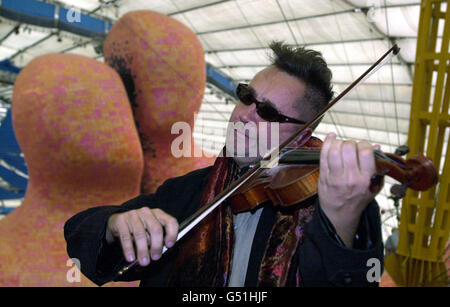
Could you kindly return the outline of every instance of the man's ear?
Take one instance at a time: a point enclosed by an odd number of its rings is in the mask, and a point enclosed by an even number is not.
[[[290,143],[293,146],[291,147],[297,148],[303,146],[310,138],[312,134],[312,130],[311,128],[307,128],[294,140]]]

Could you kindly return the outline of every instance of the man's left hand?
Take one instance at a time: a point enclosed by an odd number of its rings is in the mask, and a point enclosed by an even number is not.
[[[374,146],[365,141],[359,142],[337,140],[335,133],[330,133],[325,140],[321,148],[320,163],[320,171],[318,187],[318,193],[320,204],[322,209],[334,226],[338,234],[347,247],[352,247],[354,238],[359,222],[361,214],[367,206],[381,189],[381,184],[374,193],[369,190],[371,178],[376,172],[376,168],[374,154]]]

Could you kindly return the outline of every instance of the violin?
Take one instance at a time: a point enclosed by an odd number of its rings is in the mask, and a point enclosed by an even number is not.
[[[279,159],[277,167],[263,171],[259,177],[243,185],[229,197],[228,202],[235,213],[251,210],[268,201],[272,201],[274,206],[288,207],[302,202],[317,194],[319,173],[320,149],[304,147],[297,149],[285,150]],[[384,176],[389,176],[401,183],[401,185],[394,185],[392,191],[398,197],[404,196],[402,190],[408,187],[418,191],[426,190],[438,182],[438,175],[430,159],[421,154],[417,154],[405,161],[399,154],[384,153],[379,150],[374,150],[375,162],[378,173],[372,177],[370,190],[374,190]],[[396,152],[405,154],[405,146],[402,151]]]
[[[373,74],[399,52],[398,46],[394,45],[368,69],[313,118],[297,131],[289,137],[279,146],[267,152],[256,165],[218,194],[214,198],[209,204],[200,209],[180,224],[177,238],[177,242],[210,213],[226,200],[229,200],[233,208],[237,212],[251,209],[266,201],[271,200],[276,205],[287,206],[299,203],[317,193],[320,151],[316,149],[302,149],[286,150],[287,146],[303,132],[321,118],[334,105]],[[371,189],[382,181],[381,180],[385,174],[403,183],[390,190],[398,195],[394,197],[402,197],[407,186],[417,190],[423,190],[427,189],[436,183],[438,179],[437,173],[433,166],[432,161],[419,153],[406,161],[398,155],[375,151],[377,174],[371,179]],[[137,264],[139,260],[135,261],[124,267],[117,273],[121,275]],[[163,247],[162,254],[166,252],[167,248]],[[281,166],[272,167],[278,164]]]

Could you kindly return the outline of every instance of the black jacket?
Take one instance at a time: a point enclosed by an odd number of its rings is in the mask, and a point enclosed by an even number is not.
[[[176,218],[180,222],[194,213],[200,204],[200,198],[211,167],[207,167],[182,176],[166,180],[154,194],[142,195],[130,200],[119,206],[100,206],[78,213],[67,221],[64,227],[64,232],[67,243],[67,251],[70,257],[79,259],[82,273],[99,286],[112,280],[121,281],[141,280],[141,286],[165,286],[178,250],[183,247],[182,240],[163,255],[161,259],[144,268],[135,267],[118,278],[117,273],[126,263],[122,255],[120,243],[106,244],[105,235],[107,221],[112,214],[137,209],[142,207],[159,208]],[[362,215],[353,249],[349,249],[339,243],[333,228],[323,213],[316,198],[315,203],[316,208],[313,218],[307,227],[304,241],[300,248],[299,259],[301,275],[304,286],[378,286],[378,282],[368,282],[367,277],[368,272],[372,267],[366,262],[371,258],[379,259],[383,269],[383,249],[379,211],[376,201],[371,202]],[[256,232],[252,247],[245,284],[249,286],[256,285],[257,277],[264,250],[275,216],[275,209],[269,204],[263,210]]]

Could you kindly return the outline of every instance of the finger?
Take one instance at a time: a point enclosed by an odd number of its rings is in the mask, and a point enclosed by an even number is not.
[[[361,172],[367,176],[372,176],[376,171],[375,159],[374,157],[373,146],[369,143],[365,141],[363,141],[358,143],[357,148],[358,146],[358,155],[360,167]]]
[[[354,171],[359,173],[359,169],[358,156],[357,150],[358,150],[356,142],[352,141],[347,141],[342,144],[342,152],[343,166],[346,172],[352,172]]]
[[[337,136],[333,133],[329,133],[324,141],[321,148],[320,155],[320,164],[319,173],[322,178],[327,178],[325,177],[329,170],[328,167],[328,155],[329,149],[331,146],[332,142],[336,137]]]
[[[116,220],[116,225],[118,232],[121,245],[124,257],[129,262],[131,262],[135,260],[135,253],[133,245],[132,235],[126,222],[125,218],[119,216]]]
[[[141,220],[145,223],[148,233],[149,231],[151,241],[150,248],[150,254],[152,260],[158,260],[161,256],[163,244],[163,230],[162,226],[158,220],[154,215],[151,210],[143,210],[141,216]]]
[[[312,134],[312,129],[310,128],[306,128],[295,140],[292,144],[296,144],[293,146],[298,147],[300,147],[304,145],[310,138]]]
[[[153,214],[164,227],[165,229],[165,239],[164,237],[165,244],[168,248],[172,247],[175,243],[178,235],[179,225],[177,220],[172,216],[159,209],[155,209],[157,210],[153,210]]]
[[[145,266],[149,264],[150,260],[148,252],[148,246],[149,242],[147,240],[146,230],[144,225],[138,215],[137,211],[130,211],[129,216],[129,225],[132,230],[132,234],[136,245],[137,253],[137,257],[140,265]]]
[[[342,175],[344,171],[343,165],[342,154],[342,147],[343,141],[339,140],[333,140],[333,141],[329,149],[327,160],[328,160],[328,164],[330,175]]]

